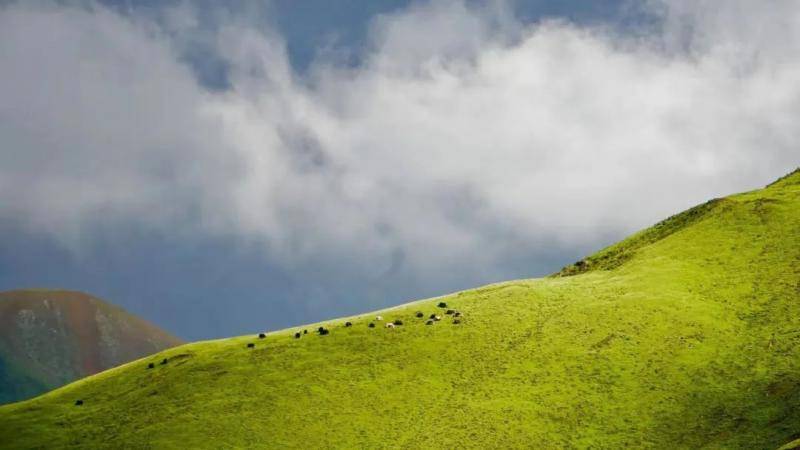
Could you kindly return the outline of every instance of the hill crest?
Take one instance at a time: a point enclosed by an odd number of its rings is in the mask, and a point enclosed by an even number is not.
[[[500,283],[366,314],[257,335],[188,344],[108,370],[29,401],[0,407],[0,435],[11,436],[12,447],[83,446],[185,448],[233,447],[328,448],[588,448],[776,448],[796,438],[800,421],[800,173],[796,172],[769,187],[715,200],[640,233],[594,256],[594,269],[570,275]],[[462,313],[457,324],[449,308]],[[384,326],[389,320],[403,323],[392,328]],[[431,314],[443,318],[428,324]],[[316,334],[318,326],[331,332]]]

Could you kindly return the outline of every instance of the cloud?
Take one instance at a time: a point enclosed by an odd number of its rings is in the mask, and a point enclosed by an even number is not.
[[[501,278],[527,272],[514,265],[550,261],[560,249],[594,248],[708,198],[761,185],[797,166],[800,104],[800,6],[778,0],[768,8],[748,2],[649,2],[642,6],[656,24],[631,33],[558,21],[519,23],[502,1],[478,8],[454,1],[425,3],[373,20],[367,52],[356,68],[322,57],[301,75],[291,67],[281,35],[231,14],[211,30],[200,31],[191,6],[170,10],[166,20],[121,15],[98,6],[8,5],[0,8],[0,188],[4,194],[0,216],[79,248],[92,225],[125,220],[168,233],[233,237],[262,247],[273,263],[329,278],[400,279],[425,286]],[[226,68],[226,89],[207,89],[186,61],[188,41],[198,43]]]
[[[197,86],[189,69],[178,63],[168,44],[146,28],[101,8],[86,10],[52,6],[37,8],[10,5],[0,12],[0,58],[3,68],[0,84],[0,144],[0,185],[4,194],[3,215],[23,222],[26,227],[56,234],[72,245],[89,223],[112,215],[162,225],[181,219],[207,190],[220,185],[219,178],[210,168],[216,166],[224,172],[228,161],[217,132],[205,124],[216,119],[202,115],[210,96]]]

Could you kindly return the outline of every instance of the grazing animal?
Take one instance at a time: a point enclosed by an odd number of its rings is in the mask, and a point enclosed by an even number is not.
[[[455,324],[459,324],[462,322],[458,319],[454,319],[452,323]]]
[[[442,320],[441,319],[441,316],[437,315],[435,315],[433,320],[438,321]]]
[[[432,325],[434,324],[434,320],[430,319],[426,321],[426,325]]]
[[[455,310],[450,309],[449,308],[446,312],[447,315],[451,315],[455,313]]]
[[[149,363],[147,368],[149,369],[153,369],[155,366],[155,364],[151,362],[152,363]]]
[[[329,330],[324,328],[322,328],[319,332],[320,335],[325,335],[329,334]]]
[[[454,314],[454,317],[461,317],[462,315],[462,313],[458,311],[457,310]]]
[[[394,322],[393,321],[394,325],[400,326],[403,325],[403,324],[402,320],[398,319],[397,318]]]
[[[160,364],[163,365],[167,364],[168,360],[167,358],[164,358],[161,362]]]
[[[79,399],[75,401],[75,405],[78,406],[80,406],[84,404],[83,400]]]
[[[374,328],[375,326],[375,324],[371,322],[372,323],[369,323],[368,327],[370,328]]]
[[[379,315],[380,316],[376,316],[375,320],[378,321],[382,321],[383,319],[383,317]]]
[[[437,317],[435,313],[433,315],[432,313],[429,317],[429,319],[435,319]]]
[[[417,318],[421,318],[425,315],[421,312],[422,311],[418,312],[417,311],[416,316]]]
[[[247,348],[254,348],[255,346],[255,344],[253,343],[248,343],[247,346]]]
[[[386,328],[395,328],[395,324],[390,322],[385,324]]]
[[[306,329],[304,329],[303,332],[303,334],[308,334],[308,330]]]
[[[347,327],[351,327],[352,325],[352,323],[348,321],[348,322],[345,323],[346,328]]]
[[[297,340],[298,339],[301,337],[301,333],[300,332],[296,332],[294,336]]]
[[[437,306],[440,308],[446,308],[447,306],[448,305],[444,302],[439,302]]]
[[[264,339],[266,337],[265,333],[259,333],[258,337],[260,338],[258,339]]]

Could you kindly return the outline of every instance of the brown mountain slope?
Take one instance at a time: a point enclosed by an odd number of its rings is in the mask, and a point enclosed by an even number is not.
[[[33,396],[75,380],[182,343],[182,341],[151,324],[117,307],[89,295],[73,291],[36,289],[0,292],[0,403],[12,402]]]

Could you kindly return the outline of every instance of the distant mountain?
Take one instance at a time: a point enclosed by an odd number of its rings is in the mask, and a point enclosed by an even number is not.
[[[0,403],[14,402],[37,395],[70,382],[141,357],[181,344],[181,340],[120,308],[84,293],[72,291],[36,289],[0,292]]]

